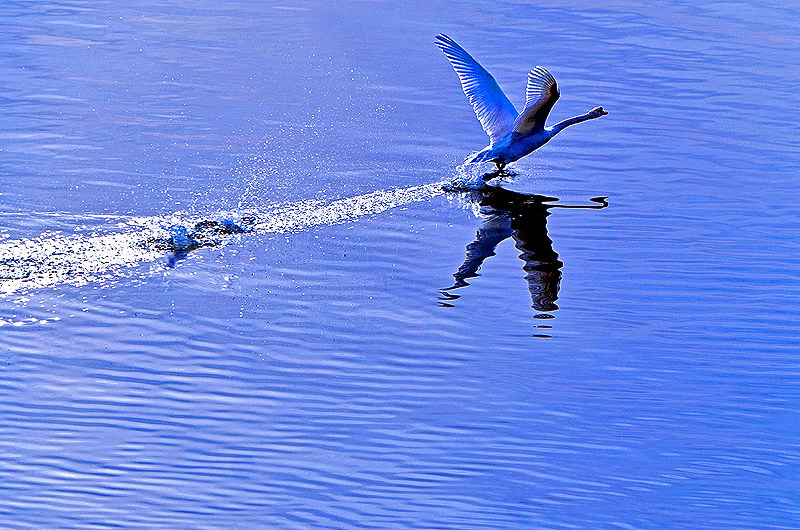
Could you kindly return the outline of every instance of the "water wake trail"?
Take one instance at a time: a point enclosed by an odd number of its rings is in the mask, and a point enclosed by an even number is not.
[[[390,190],[383,190],[328,202],[312,200],[282,205],[262,212],[256,210],[228,213],[205,217],[159,217],[133,218],[122,224],[119,232],[89,236],[44,236],[0,242],[0,295],[8,296],[22,292],[63,284],[82,285],[92,282],[102,282],[124,274],[125,269],[141,263],[156,261],[170,251],[185,251],[203,247],[225,245],[235,233],[284,233],[303,230],[315,226],[337,224],[368,215],[378,214],[393,208],[425,200],[444,193],[441,182],[424,185]]]

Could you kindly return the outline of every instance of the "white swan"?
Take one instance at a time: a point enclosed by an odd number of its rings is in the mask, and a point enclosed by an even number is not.
[[[485,132],[489,135],[490,145],[474,155],[468,162],[479,162],[492,161],[500,171],[508,164],[526,156],[546,143],[554,136],[568,126],[608,114],[602,107],[596,107],[585,114],[564,120],[550,127],[545,127],[546,119],[560,95],[555,78],[544,68],[538,65],[528,73],[525,108],[519,114],[490,73],[451,38],[440,33],[434,42],[444,53],[458,75],[463,89],[473,108]]]

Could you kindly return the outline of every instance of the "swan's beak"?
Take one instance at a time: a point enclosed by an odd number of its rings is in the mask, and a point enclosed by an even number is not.
[[[606,115],[609,113],[602,108],[604,107],[600,107],[599,110],[600,114],[602,115]]]

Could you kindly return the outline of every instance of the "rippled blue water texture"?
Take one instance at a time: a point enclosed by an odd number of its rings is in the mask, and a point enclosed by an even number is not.
[[[336,2],[153,1],[0,1],[0,528],[800,528],[799,168],[800,9],[791,2],[480,1]],[[521,109],[527,70],[541,64],[555,75],[563,95],[550,116],[554,122],[601,105],[611,114],[569,129],[514,167],[518,175],[483,193],[444,193],[439,183],[465,177],[460,163],[487,143],[447,61],[431,41],[439,31],[451,35],[485,65]]]

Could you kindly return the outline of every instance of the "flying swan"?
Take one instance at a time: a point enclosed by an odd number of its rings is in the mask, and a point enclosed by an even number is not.
[[[545,127],[546,119],[560,95],[555,78],[544,68],[538,65],[528,73],[525,105],[521,113],[517,113],[516,109],[502,90],[492,75],[448,35],[439,34],[434,42],[444,53],[459,77],[462,87],[490,141],[490,145],[471,157],[468,162],[494,162],[499,170],[503,170],[507,164],[518,160],[539,148],[565,128],[576,123],[600,117],[608,113],[602,107],[597,107],[584,114],[564,120],[550,127]]]

